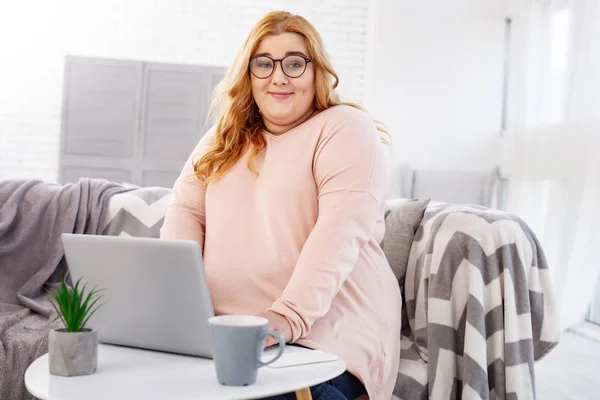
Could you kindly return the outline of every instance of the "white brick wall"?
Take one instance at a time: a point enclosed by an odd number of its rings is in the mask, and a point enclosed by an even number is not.
[[[370,0],[304,0],[300,1],[252,0],[34,0],[30,1],[0,0],[0,179],[31,178],[56,181],[57,175],[64,58],[66,54],[163,62],[205,64],[227,66],[252,26],[264,13],[276,9],[283,9],[305,16],[320,32],[341,80],[340,91],[345,100],[362,102],[364,90],[365,46],[368,27]]]

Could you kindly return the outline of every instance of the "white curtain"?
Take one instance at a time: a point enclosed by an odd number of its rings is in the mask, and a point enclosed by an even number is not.
[[[551,266],[561,312],[560,319],[564,330],[585,319],[590,302],[593,298],[600,270],[600,0],[525,0],[515,0],[510,3],[509,15],[512,19],[509,63],[508,110],[507,130],[504,136],[504,155],[503,168],[509,179],[507,208],[526,220],[540,239]]]

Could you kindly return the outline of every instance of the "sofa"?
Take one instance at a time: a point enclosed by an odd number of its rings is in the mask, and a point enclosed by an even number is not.
[[[416,168],[405,162],[395,161],[392,165],[389,192],[391,198],[430,198],[434,200],[442,200],[447,202],[477,204],[500,209],[504,205],[507,180],[501,174],[500,168],[496,165],[488,169],[468,170],[445,168],[441,169],[429,168]]]
[[[558,314],[549,268],[537,238],[525,223],[515,215],[478,205],[413,199],[391,199],[386,206],[386,235],[381,244],[402,291],[402,329],[398,379],[394,392],[394,399],[528,399],[535,398],[535,363],[556,346],[560,337]],[[64,259],[59,237],[61,232],[143,237],[158,237],[171,192],[169,188],[151,187],[141,188],[95,179],[82,179],[76,183],[61,185],[29,180],[0,182],[0,400],[33,399],[24,388],[23,375],[29,364],[47,351],[47,331],[61,324],[48,301],[47,290],[68,274],[68,267]]]

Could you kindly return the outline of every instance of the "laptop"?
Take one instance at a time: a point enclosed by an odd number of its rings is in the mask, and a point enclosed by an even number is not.
[[[65,234],[60,235],[73,285],[81,277],[83,283],[87,283],[87,289],[94,288],[102,289],[102,299],[98,302],[103,304],[85,325],[98,331],[99,341],[105,343],[210,358],[212,354],[208,319],[215,314],[204,270],[200,246],[194,241],[74,234]]]

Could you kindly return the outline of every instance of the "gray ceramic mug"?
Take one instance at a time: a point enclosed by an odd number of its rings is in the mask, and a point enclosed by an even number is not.
[[[237,386],[253,385],[256,381],[258,369],[275,361],[281,357],[285,348],[285,340],[280,332],[268,330],[268,320],[262,317],[247,315],[225,315],[210,318],[209,322],[212,334],[213,358],[218,380],[222,385]],[[269,335],[276,337],[279,343],[279,350],[277,355],[271,360],[265,363],[261,362],[265,338]]]

